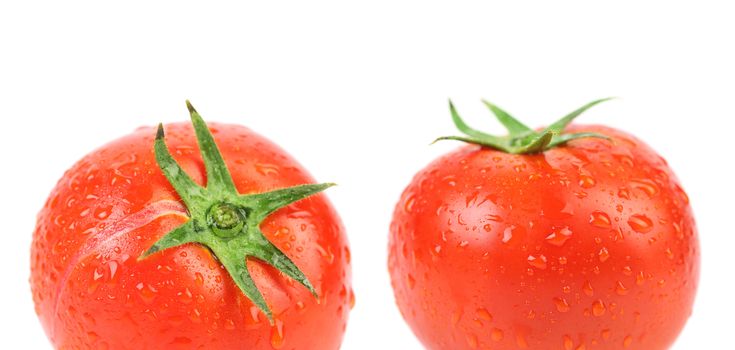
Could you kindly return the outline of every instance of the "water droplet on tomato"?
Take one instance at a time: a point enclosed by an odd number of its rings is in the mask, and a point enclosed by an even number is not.
[[[476,310],[477,316],[481,319],[488,321],[492,321],[493,319],[493,317],[487,310],[483,308],[480,308]]]
[[[573,341],[569,335],[564,335],[563,338],[563,345],[565,350],[573,350]]]
[[[607,248],[603,247],[602,247],[598,253],[598,257],[600,261],[600,262],[604,262],[608,260],[610,256],[609,252],[608,252]]]
[[[283,321],[276,319],[274,325],[271,329],[271,346],[275,349],[279,349],[283,347],[284,343],[284,328]]]
[[[140,282],[135,286],[141,298],[146,304],[151,304],[154,300],[156,296],[157,290],[156,288],[149,284],[145,284]]]
[[[279,174],[279,167],[275,165],[271,164],[256,163],[255,165],[254,165],[257,172],[264,176],[277,175]]]
[[[624,187],[620,187],[617,193],[617,196],[623,199],[630,199],[630,193],[628,189]]]
[[[504,333],[501,329],[495,328],[493,328],[490,333],[492,341],[498,342],[501,341],[504,337]]]
[[[506,227],[504,230],[502,240],[503,243],[507,243],[511,240],[513,236],[513,232],[515,228],[514,224],[509,227]]]
[[[410,289],[413,289],[415,285],[416,282],[414,277],[409,273],[408,275],[407,273],[407,283]]]
[[[178,292],[177,295],[179,302],[180,302],[184,304],[190,304],[193,300],[193,296],[191,292],[188,288],[185,288],[185,290]]]
[[[476,349],[478,345],[478,340],[476,335],[472,334],[468,334],[466,335],[466,339],[468,346],[472,349]]]
[[[615,287],[616,294],[623,296],[628,294],[629,290],[624,285],[621,281],[617,281],[616,284],[616,289]]]
[[[523,349],[527,349],[528,347],[528,343],[526,337],[521,333],[516,333],[516,344],[519,348]]]
[[[641,233],[646,233],[650,232],[653,228],[653,224],[652,220],[645,215],[641,214],[636,214],[629,217],[628,222],[629,226],[636,232]]]
[[[102,267],[98,267],[94,269],[93,276],[93,281],[97,281],[103,277],[104,275],[104,271],[100,268]]]
[[[234,330],[235,328],[235,324],[233,320],[229,319],[225,319],[223,323],[224,328],[227,330]]]
[[[591,188],[595,186],[596,182],[596,181],[592,176],[585,174],[581,174],[579,178],[579,185],[583,188]]]
[[[599,317],[605,314],[606,310],[605,304],[599,299],[592,303],[592,311],[593,315]]]
[[[586,280],[582,288],[583,292],[588,296],[592,296],[594,295],[594,291],[592,286],[590,282]]]
[[[653,181],[649,179],[635,179],[630,182],[632,188],[643,192],[650,198],[655,196],[659,192],[657,184]]]
[[[546,269],[547,265],[547,258],[543,255],[533,256],[535,255],[529,255],[527,259],[528,263],[532,266],[539,269]]]
[[[118,265],[119,265],[117,261],[112,260],[107,263],[109,271],[109,278],[110,280],[114,280],[118,269]]]
[[[572,236],[572,231],[567,227],[562,227],[564,228],[555,229],[551,234],[546,237],[546,242],[555,246],[560,247],[564,245]]]
[[[623,346],[626,348],[630,347],[633,341],[633,340],[632,336],[629,335],[625,337],[623,341]]]
[[[459,322],[461,320],[462,314],[462,310],[456,310],[452,313],[451,318],[451,323],[453,327],[457,327],[456,326]]]
[[[609,215],[601,211],[595,211],[591,213],[589,221],[590,224],[596,227],[605,228],[610,228],[611,226],[611,221]]]
[[[111,206],[106,206],[98,208],[94,211],[94,215],[96,218],[101,220],[106,218],[110,215],[112,208]]]
[[[412,195],[406,199],[404,206],[404,210],[409,213],[411,213],[414,205],[415,203],[415,197]]]
[[[570,306],[565,298],[562,298],[558,297],[553,299],[555,305],[558,311],[564,313],[569,311],[570,310]]]

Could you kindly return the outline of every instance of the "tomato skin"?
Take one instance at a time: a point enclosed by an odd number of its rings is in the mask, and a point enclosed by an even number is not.
[[[320,297],[319,302],[303,287],[268,265],[251,259],[247,263],[252,276],[274,313],[275,323],[271,326],[267,318],[237,287],[224,269],[206,248],[193,244],[171,248],[136,262],[137,257],[161,237],[187,220],[185,209],[158,167],[153,153],[154,128],[146,127],[108,144],[86,156],[64,174],[39,214],[31,251],[31,285],[37,314],[54,348],[62,349],[338,349],[341,343],[352,301],[350,255],[344,227],[326,197],[319,195],[297,202],[270,215],[260,226],[266,237],[288,255],[313,283]],[[253,193],[315,182],[299,164],[273,143],[241,126],[210,123],[210,128],[240,193]],[[205,172],[193,130],[188,123],[165,125],[168,147],[182,168],[199,184],[205,184]]]
[[[699,248],[696,228],[687,197],[666,162],[645,144],[622,131],[600,126],[570,126],[568,132],[595,131],[613,138],[612,142],[595,138],[580,139],[536,155],[513,155],[469,144],[434,161],[414,177],[395,208],[389,239],[389,268],[395,295],[401,313],[419,340],[429,349],[666,349],[673,343],[691,313],[699,276]]]

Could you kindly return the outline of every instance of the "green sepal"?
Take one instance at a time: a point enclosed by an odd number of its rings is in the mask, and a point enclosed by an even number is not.
[[[186,206],[190,217],[187,222],[167,233],[139,256],[139,261],[166,249],[190,243],[199,244],[209,249],[223,265],[241,291],[273,322],[273,314],[254,282],[247,268],[247,259],[254,258],[274,267],[307,288],[315,298],[319,298],[314,287],[306,276],[291,259],[268,240],[259,229],[260,224],[270,214],[283,207],[318,193],[334,185],[333,183],[317,184],[307,184],[260,193],[242,195],[237,192],[230,173],[208,127],[194,107],[187,101],[188,108],[208,177],[206,187],[199,186],[177,163],[165,145],[163,125],[159,125],[154,145],[155,156],[160,169]]]
[[[459,115],[456,109],[451,100],[449,102],[450,112],[454,123],[458,130],[467,135],[473,138],[483,139],[486,142],[491,143],[495,143],[499,144],[503,142],[502,138],[485,133],[472,128],[466,124],[462,118]]]
[[[184,244],[197,242],[197,232],[195,228],[195,221],[191,219],[184,224],[174,229],[162,237],[143,253],[138,258],[139,261],[144,259],[153,254],[163,250]]]
[[[293,262],[290,258],[268,240],[264,238],[259,244],[255,246],[253,251],[252,256],[273,266],[294,280],[300,283],[311,292],[314,297],[318,299],[318,294],[308,279],[298,267]]]
[[[199,206],[206,202],[207,195],[205,190],[196,184],[187,173],[183,170],[170,153],[164,141],[164,132],[163,125],[159,123],[154,146],[156,160],[162,172],[168,180],[187,207],[188,208]]]
[[[607,98],[599,99],[591,102],[583,106],[563,117],[545,129],[544,131],[550,131],[559,134],[561,134],[566,127],[575,119],[583,113],[592,107],[603,102],[613,99],[613,97],[609,97]]]
[[[465,136],[443,136],[436,139],[431,144],[441,140],[455,140],[479,145],[512,154],[527,154],[540,153],[555,147],[559,147],[572,140],[583,138],[599,138],[610,140],[607,136],[598,133],[588,132],[565,134],[564,129],[576,118],[590,108],[600,103],[607,101],[613,98],[605,98],[590,102],[565,116],[541,131],[534,131],[502,109],[486,100],[482,101],[509,132],[508,136],[497,136],[488,134],[470,127],[459,115],[451,100],[449,103],[451,116],[455,125]]]
[[[257,219],[263,219],[275,211],[290,204],[323,191],[330,187],[337,185],[333,183],[323,183],[321,184],[312,184],[300,185],[282,189],[275,190],[263,193],[244,195],[240,196],[239,202],[245,205],[252,205],[252,203],[264,203],[256,208],[252,214]]]
[[[502,109],[486,100],[481,100],[490,110],[496,117],[501,124],[506,128],[510,135],[515,136],[519,136],[525,133],[533,132],[530,128],[518,120]]]
[[[554,136],[553,132],[546,132],[539,136],[532,139],[531,142],[521,146],[512,151],[516,154],[530,154],[537,153],[541,152],[546,149],[551,142]]]
[[[207,189],[214,191],[225,191],[231,193],[236,194],[237,192],[229,171],[216,145],[212,135],[203,119],[187,99],[186,104],[189,111],[192,123],[194,127],[201,154],[204,160],[207,177]]]

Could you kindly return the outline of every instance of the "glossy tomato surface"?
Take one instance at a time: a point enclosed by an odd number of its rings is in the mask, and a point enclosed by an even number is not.
[[[429,349],[640,349],[653,350],[669,348],[691,314],[699,273],[699,250],[697,233],[688,198],[667,163],[644,143],[620,131],[600,126],[571,126],[568,132],[594,131],[612,137],[612,142],[596,138],[580,139],[537,155],[513,155],[469,144],[438,159],[417,174],[403,194],[395,210],[390,232],[389,267],[399,310],[421,342]]]
[[[157,165],[153,150],[155,128],[141,128],[132,134],[112,142],[86,156],[64,174],[40,213],[33,239],[31,282],[36,311],[52,344],[59,349],[336,349],[341,343],[353,297],[350,279],[350,255],[344,229],[336,213],[323,194],[299,201],[272,214],[260,225],[265,236],[290,257],[312,282],[320,298],[314,298],[308,290],[270,266],[252,259],[247,262],[252,276],[274,314],[273,324],[238,288],[209,250],[197,244],[189,244],[169,249],[137,262],[137,257],[161,237],[187,220],[185,208]],[[313,182],[311,176],[293,159],[274,144],[246,128],[234,125],[209,124],[240,194],[256,193]],[[199,184],[205,184],[205,171],[192,127],[186,123],[166,125],[168,147],[183,169]]]

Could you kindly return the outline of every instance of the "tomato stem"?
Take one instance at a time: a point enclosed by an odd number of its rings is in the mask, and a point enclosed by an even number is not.
[[[472,128],[460,117],[453,103],[449,100],[449,106],[452,119],[457,129],[467,136],[446,136],[437,138],[433,143],[442,140],[455,140],[475,144],[513,154],[530,154],[539,153],[563,145],[567,142],[575,139],[592,137],[610,140],[607,136],[597,133],[586,132],[565,134],[564,129],[577,117],[590,108],[600,103],[607,101],[613,98],[604,98],[589,103],[568,114],[541,131],[535,131],[513,117],[508,113],[497,106],[485,100],[482,101],[508,131],[508,136],[497,136],[485,133]]]
[[[273,322],[272,312],[252,279],[246,265],[246,259],[255,258],[271,265],[304,286],[318,299],[318,295],[309,280],[293,261],[265,237],[259,226],[266,217],[280,208],[318,193],[335,184],[330,183],[302,185],[274,190],[269,192],[243,195],[238,193],[228,169],[204,120],[187,99],[187,105],[205,166],[207,178],[206,187],[199,186],[180,166],[171,155],[165,143],[163,126],[159,124],[154,145],[155,155],[159,167],[187,208],[190,220],[166,234],[139,256],[138,260],[142,260],[160,251],[188,243],[200,244],[210,249],[225,268],[241,291]]]

